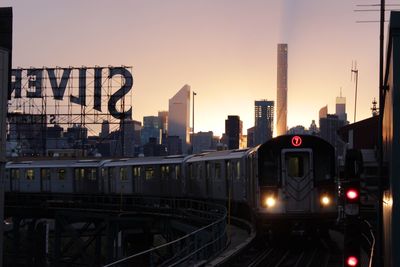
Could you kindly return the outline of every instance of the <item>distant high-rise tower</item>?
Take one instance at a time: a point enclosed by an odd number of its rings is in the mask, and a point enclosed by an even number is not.
[[[181,150],[184,154],[188,153],[189,143],[189,139],[190,127],[189,123],[190,117],[190,90],[191,90],[189,85],[184,85],[169,101],[169,105],[168,128],[168,136],[178,136],[182,143]]]
[[[288,69],[288,44],[278,44],[277,59],[277,136],[286,134],[287,126],[287,91]]]
[[[259,101],[255,101],[255,117],[254,142],[254,146],[263,143],[272,138],[273,131],[274,113],[274,101],[261,100]]]
[[[225,135],[226,133],[228,149],[238,149],[240,145],[240,141],[242,137],[242,121],[241,121],[239,116],[229,115],[227,120],[225,120]]]
[[[346,98],[344,97],[342,97],[342,93],[340,90],[340,96],[338,97],[336,97],[336,114],[340,120],[347,121],[346,106]]]

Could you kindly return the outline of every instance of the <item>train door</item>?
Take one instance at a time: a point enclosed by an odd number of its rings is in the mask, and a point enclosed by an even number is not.
[[[48,168],[41,168],[40,171],[41,187],[41,191],[44,192],[50,192],[51,190],[51,181],[50,177],[51,177],[50,169]]]
[[[205,187],[206,193],[206,198],[212,198],[213,195],[211,183],[212,182],[210,178],[211,175],[210,170],[210,166],[209,162],[206,162],[205,165],[205,183],[206,189]]]
[[[286,212],[311,212],[312,210],[313,171],[312,160],[312,153],[311,149],[297,150],[284,149],[282,152],[282,187],[286,196]]]

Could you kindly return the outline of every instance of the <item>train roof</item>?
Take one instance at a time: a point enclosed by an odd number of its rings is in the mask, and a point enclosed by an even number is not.
[[[245,148],[247,149],[228,150],[212,152],[203,153],[194,155],[189,159],[186,161],[188,162],[209,161],[213,160],[228,159],[236,159],[241,158],[247,154],[251,149],[249,148]]]
[[[48,159],[50,160],[43,160],[21,161],[15,161],[7,162],[6,167],[9,168],[35,168],[39,167],[43,168],[66,167],[96,167],[100,165],[107,160],[96,159],[84,160],[78,160],[74,159],[68,160]]]
[[[152,157],[141,157],[137,158],[121,159],[110,160],[110,161],[104,163],[103,166],[107,167],[118,166],[129,166],[140,165],[161,164],[178,164],[182,163],[185,159],[186,158],[191,156],[180,155],[174,156]]]

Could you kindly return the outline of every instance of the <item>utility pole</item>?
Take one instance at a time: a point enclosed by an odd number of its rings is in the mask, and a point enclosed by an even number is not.
[[[192,112],[192,134],[194,135],[195,132],[194,127],[195,122],[194,120],[195,108],[194,110],[195,104],[195,96],[198,94],[193,91],[193,95],[192,99],[193,97]]]
[[[357,62],[355,62],[354,66],[352,66],[351,72],[353,77],[353,72],[355,75],[355,98],[354,115],[354,124],[356,121],[356,115],[357,99],[357,95],[358,79],[358,75]]]

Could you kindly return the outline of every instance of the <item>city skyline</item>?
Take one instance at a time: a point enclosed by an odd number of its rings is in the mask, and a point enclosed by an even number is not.
[[[1,6],[12,6],[14,15],[14,44],[13,67],[46,66],[133,65],[133,119],[141,121],[144,116],[156,115],[159,110],[168,110],[168,98],[186,83],[196,92],[195,121],[196,131],[212,131],[220,137],[224,131],[224,120],[229,115],[238,115],[243,121],[243,130],[254,126],[253,105],[255,99],[268,99],[276,101],[276,44],[284,42],[290,46],[288,92],[288,128],[298,125],[308,126],[313,119],[317,121],[319,108],[327,104],[332,111],[341,86],[348,105],[348,118],[353,118],[354,102],[354,83],[350,78],[351,61],[357,60],[360,73],[358,88],[357,119],[361,120],[371,116],[371,102],[377,95],[378,73],[378,24],[356,24],[357,20],[376,20],[379,14],[360,14],[353,11],[358,3],[341,0],[333,3],[321,3],[315,0],[283,1],[278,4],[255,0],[244,3],[240,1],[188,1],[173,0],[165,1],[119,1],[111,4],[106,1],[64,2],[38,1],[34,3],[27,1],[3,1]]]

